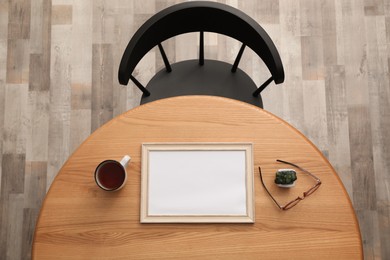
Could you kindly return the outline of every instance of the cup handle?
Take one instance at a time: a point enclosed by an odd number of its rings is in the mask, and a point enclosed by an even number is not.
[[[125,155],[120,162],[121,165],[125,168],[127,168],[128,163],[130,162],[131,158],[129,155]]]

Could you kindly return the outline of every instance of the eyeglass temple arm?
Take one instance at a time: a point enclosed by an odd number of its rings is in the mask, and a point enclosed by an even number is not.
[[[259,167],[260,179],[262,184],[266,191],[277,206],[281,209],[283,209],[279,204],[273,197],[266,187],[262,177],[261,167],[259,165],[258,169]]]
[[[321,183],[321,180],[319,178],[308,171],[297,165],[289,162],[277,159],[276,161],[287,164],[293,166],[297,168],[314,178],[317,182]]]

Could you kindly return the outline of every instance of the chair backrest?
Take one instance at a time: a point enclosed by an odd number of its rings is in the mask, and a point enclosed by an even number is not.
[[[252,49],[264,62],[268,68],[272,76],[272,80],[277,84],[284,82],[284,72],[282,62],[278,52],[273,42],[261,26],[253,19],[241,11],[230,6],[220,3],[204,1],[192,1],[174,5],[163,10],[155,14],[142,25],[133,36],[126,48],[121,61],[118,74],[120,84],[127,85],[132,73],[136,66],[146,53],[165,40],[178,35],[191,32],[213,32],[229,36],[241,42]]]

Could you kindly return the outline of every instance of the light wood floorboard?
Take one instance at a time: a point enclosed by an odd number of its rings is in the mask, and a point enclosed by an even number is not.
[[[30,259],[32,238],[36,219],[43,199],[58,171],[69,156],[88,135],[115,116],[138,105],[142,93],[131,83],[126,87],[118,84],[117,71],[123,51],[132,35],[143,22],[156,12],[179,1],[175,0],[122,1],[118,0],[77,1],[63,0],[0,0],[0,237],[0,259]],[[390,77],[390,0],[277,0],[255,1],[219,0],[224,3],[237,7],[259,22],[272,38],[281,54],[286,74],[285,84],[271,85],[262,93],[265,109],[286,120],[310,138],[328,158],[340,176],[353,202],[360,223],[366,259],[390,259]],[[241,44],[224,36],[205,33],[205,57],[233,62]],[[187,34],[162,42],[170,62],[197,57],[199,35]],[[146,83],[163,65],[160,53],[154,49],[138,64],[134,74],[140,82]],[[266,67],[251,50],[246,49],[240,65],[259,85],[269,77]]]

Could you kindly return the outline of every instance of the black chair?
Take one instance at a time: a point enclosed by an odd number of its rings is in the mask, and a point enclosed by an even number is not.
[[[184,95],[209,95],[220,96],[240,100],[263,108],[260,92],[266,88],[268,84],[273,81],[277,84],[284,82],[284,69],[278,51],[269,36],[257,22],[241,11],[225,4],[203,1],[192,1],[174,5],[159,12],[146,21],[136,32],[125,49],[120,65],[118,75],[120,84],[127,85],[130,78],[143,93],[141,100],[141,104],[168,97]],[[203,32],[212,32],[229,36],[243,43],[233,65],[221,61],[204,59]],[[190,32],[200,32],[200,42],[199,59],[189,60],[178,62],[171,65],[168,60],[161,43],[171,37]],[[136,66],[146,53],[156,46],[160,49],[165,67],[154,76],[145,87],[131,75]],[[253,81],[245,72],[238,68],[242,54],[246,46],[250,47],[265,63],[271,74],[270,78],[258,88]]]

